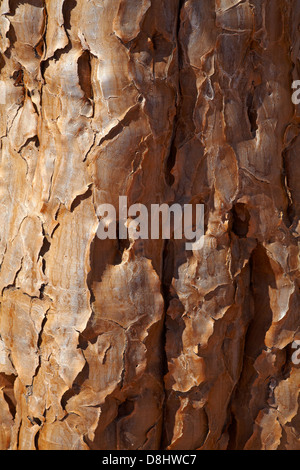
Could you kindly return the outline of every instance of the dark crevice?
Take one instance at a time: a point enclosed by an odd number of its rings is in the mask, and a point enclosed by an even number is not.
[[[175,107],[176,105],[176,114],[174,118],[173,125],[173,131],[172,135],[169,149],[169,153],[166,159],[165,172],[165,179],[167,184],[171,187],[174,183],[175,179],[172,174],[172,170],[175,166],[178,147],[177,140],[177,133],[179,125],[179,117],[181,113],[181,109],[182,93],[181,89],[180,76],[177,85],[177,93]],[[185,2],[185,0],[179,0],[177,21],[176,30],[176,38],[177,58],[179,66],[179,72],[182,65],[183,59],[183,52],[180,44],[179,37],[181,23],[180,20],[181,12]],[[156,44],[154,41],[154,45]]]
[[[10,24],[10,27],[7,33],[6,32],[6,37],[8,38],[10,43],[9,47],[4,53],[4,55],[8,58],[12,57],[11,56],[11,51],[14,46],[14,45],[17,40],[16,34],[14,28],[12,24]]]
[[[42,265],[43,273],[45,274],[46,263],[44,257],[49,251],[51,246],[51,244],[45,235],[44,238],[42,246],[39,253],[38,258],[42,258]],[[40,293],[42,288],[41,286]]]
[[[118,408],[118,413],[116,419],[116,421],[118,421],[126,417],[130,416],[133,412],[135,407],[135,403],[134,400],[127,399],[126,401],[121,404],[120,405]]]
[[[35,136],[27,139],[23,145],[19,148],[18,153],[20,153],[23,159],[25,160],[21,153],[23,149],[25,149],[30,143],[34,143],[37,149],[38,147],[39,149],[40,142],[39,144],[39,140],[37,136]],[[27,161],[26,162],[27,164]]]
[[[231,422],[227,430],[229,437],[229,445],[228,450],[243,450],[247,442],[253,433],[253,423],[261,409],[268,408],[269,392],[269,379],[273,373],[266,370],[263,375],[258,373],[255,367],[255,361],[267,348],[265,342],[266,333],[268,332],[272,324],[273,316],[270,303],[269,288],[276,288],[275,276],[266,251],[263,246],[258,245],[251,255],[249,262],[249,266],[251,275],[249,288],[251,296],[248,327],[245,335],[243,361],[241,368],[241,373],[231,400]]]
[[[171,298],[172,300],[171,288],[171,284],[173,279],[174,273],[174,245],[172,240],[164,240],[164,247],[162,257],[162,294],[165,301],[165,310],[167,311]]]
[[[173,135],[171,141],[170,149],[169,154],[166,160],[165,176],[166,182],[170,187],[174,184],[175,180],[174,176],[172,175],[172,171],[175,165],[176,161],[177,150],[176,141],[177,122],[177,117],[175,116],[173,127]]]
[[[164,379],[168,372],[168,360],[166,347],[167,343],[167,325],[166,318],[172,296],[171,291],[171,286],[174,270],[174,251],[173,242],[165,239],[162,257],[162,269],[161,292],[164,302],[164,308],[163,325],[161,343],[161,374],[163,386],[164,386]],[[163,449],[166,443],[166,431],[165,426],[166,420],[162,419],[162,431],[161,436],[160,449]],[[164,388],[164,400],[162,410],[163,416],[165,416],[167,412],[166,406],[167,398],[165,387]]]
[[[35,136],[30,140],[35,144],[36,148],[39,148],[40,147],[40,143],[39,138],[37,135]],[[34,102],[33,104],[34,108],[36,109]]]
[[[21,271],[23,267],[23,263],[24,257],[22,257],[21,260],[19,269],[16,271],[15,276],[13,280],[13,283],[8,285],[4,287],[2,291],[2,296],[4,292],[10,290],[15,290],[16,288],[16,284],[18,276]]]
[[[106,136],[102,138],[99,144],[99,146],[103,144],[103,142],[107,141],[112,140],[119,134],[121,133],[123,129],[123,125],[120,123],[119,123],[113,128],[112,128]]]
[[[35,436],[34,441],[35,449],[38,450],[39,450],[38,442],[39,438],[40,431],[39,429]]]
[[[16,413],[16,406],[15,404],[9,396],[4,392],[3,395],[5,400],[8,405],[10,413],[14,420]]]
[[[29,416],[27,417],[30,422],[32,425],[36,425],[41,426],[42,423],[40,419],[35,417],[33,417],[33,418]]]
[[[184,10],[186,0],[180,0],[177,21],[177,39],[176,44],[178,68],[178,80],[175,106],[176,112],[173,123],[173,131],[169,149],[169,154],[165,161],[165,179],[167,184],[171,186],[174,184],[174,177],[172,171],[176,163],[177,153],[182,146],[194,137],[195,133],[195,122],[193,112],[195,108],[198,94],[196,83],[196,76],[193,68],[186,59],[185,46],[180,37],[181,33],[181,15]],[[193,32],[193,27],[186,16],[184,19],[185,27],[185,34],[188,38]]]
[[[233,207],[231,211],[232,220],[231,221],[231,228],[233,232],[234,233],[240,238],[246,238],[249,231],[250,217],[249,211],[248,210],[245,204],[240,203],[236,203]]]
[[[237,422],[233,413],[231,415],[231,421],[228,427],[227,432],[229,436],[229,440],[226,451],[227,450],[236,450],[236,446],[237,428]]]
[[[77,6],[77,1],[75,0],[64,0],[63,6],[62,10],[64,19],[64,26],[66,30],[71,30],[71,13],[73,9]]]
[[[92,190],[90,186],[87,191],[84,194],[80,195],[77,196],[72,203],[71,207],[70,212],[74,212],[74,211],[83,201],[88,199],[92,197],[93,193],[92,194]]]
[[[6,64],[5,59],[4,60],[3,54],[0,53],[0,74],[5,65]]]
[[[128,238],[124,240],[119,238],[119,220],[117,223],[117,234],[118,238],[117,239],[118,247],[118,251],[116,254],[114,262],[114,265],[121,264],[122,262],[124,252],[129,249],[130,245],[130,242]]]
[[[45,43],[43,38],[41,38],[41,39],[38,43],[34,48],[36,58],[41,58],[43,56],[45,48]]]
[[[161,284],[161,293],[164,300],[164,312],[161,345],[161,366],[162,382],[164,390],[164,399],[162,409],[162,414],[164,418],[162,420],[162,426],[159,449],[163,450],[167,444],[167,439],[166,416],[168,412],[167,405],[167,394],[164,379],[168,372],[167,339],[167,323],[166,318],[172,297],[171,288],[175,268],[174,249],[174,241],[170,240],[165,240],[162,255]],[[174,184],[175,178],[171,173],[176,163],[176,159],[178,148],[178,137],[180,137],[180,133],[178,134],[181,113],[182,97],[181,83],[179,75],[177,86],[177,92],[175,105],[176,107],[176,113],[173,122],[173,130],[169,149],[169,153],[165,161],[165,181],[170,187]],[[183,52],[181,47],[179,38],[181,25],[181,14],[185,4],[186,0],[178,0],[178,9],[176,29],[176,37],[177,59],[179,67],[179,74],[183,61]],[[154,44],[155,54],[157,55],[157,49],[161,41],[161,37],[154,37]]]
[[[177,0],[178,2],[178,10],[176,26],[176,33],[177,43],[177,47],[181,45],[179,43],[179,39],[181,24],[181,14],[187,0]],[[180,66],[183,64],[179,64]]]
[[[172,297],[171,290],[171,284],[173,279],[174,269],[174,253],[173,242],[165,239],[163,255],[163,259],[162,278],[161,291],[164,301],[164,316],[166,316]],[[163,344],[162,371],[164,377],[168,372],[168,362],[166,352],[166,333],[167,335],[166,321],[164,321],[163,338]]]
[[[37,376],[42,365],[42,357],[40,352],[43,339],[43,335],[46,323],[47,323],[48,318],[47,316],[49,309],[45,312],[45,313],[41,326],[38,337],[37,344],[38,352],[39,350],[38,364],[35,371],[32,382],[32,384],[30,387],[32,390],[34,378]],[[41,285],[43,286],[40,289],[40,298],[41,300],[43,298],[43,294],[41,291],[44,287],[43,287],[45,285]]]
[[[50,64],[50,61],[58,61],[63,54],[66,54],[71,51],[72,47],[72,45],[70,41],[69,42],[65,47],[61,49],[57,49],[52,56],[47,59],[40,62],[41,76],[42,74],[43,79],[45,79],[45,74],[46,70]]]
[[[292,192],[289,186],[289,177],[291,169],[289,168],[288,155],[288,149],[285,149],[282,153],[282,171],[281,175],[282,185],[285,191],[287,202],[287,208],[285,216],[286,220],[286,224],[289,228],[292,224],[296,216],[295,206],[293,200]]]
[[[14,81],[14,86],[17,87],[24,87],[24,74],[23,69],[18,69],[20,70],[16,70],[13,74],[12,77]]]
[[[37,106],[33,100],[31,98],[34,94],[34,92],[32,92],[29,90],[27,90],[27,96],[31,99],[31,103],[34,109],[35,113],[39,116],[39,111]],[[34,140],[37,148],[41,145],[40,144],[38,136],[34,136],[32,139],[33,142]]]
[[[79,84],[81,88],[84,93],[86,99],[91,100],[93,100],[93,91],[91,77],[91,55],[89,51],[84,51],[84,52],[79,58],[77,62],[78,64],[78,70]]]
[[[44,293],[46,285],[47,284],[42,284],[39,290],[40,294],[39,295],[40,300],[43,300],[44,298]],[[45,274],[46,264],[45,265],[45,261],[43,258],[42,265],[42,269],[44,274]]]
[[[117,135],[121,133],[124,128],[125,127],[129,126],[131,122],[136,121],[138,120],[140,111],[140,103],[139,103],[134,106],[128,111],[123,119],[114,127],[110,130],[107,135],[102,138],[99,144],[100,147],[105,141],[109,141],[114,139]]]
[[[40,350],[42,343],[42,338],[45,326],[47,322],[47,313],[46,313],[42,322],[37,343],[38,350]],[[38,371],[36,371],[35,376],[37,372]]]
[[[88,379],[89,375],[89,365],[86,361],[85,365],[74,381],[72,385],[72,388],[65,392],[61,399],[61,405],[64,411],[66,408],[66,406],[69,400],[73,397],[79,395],[83,383]]]
[[[252,275],[251,280],[251,289],[254,302],[254,317],[249,326],[246,338],[246,352],[252,357],[256,358],[265,347],[265,336],[267,332],[272,324],[273,316],[272,310],[270,304],[269,287],[276,289],[276,280],[268,256],[264,247],[259,244],[252,254],[250,262]]]

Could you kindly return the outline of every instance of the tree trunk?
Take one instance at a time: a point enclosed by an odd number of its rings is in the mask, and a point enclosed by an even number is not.
[[[0,236],[0,449],[175,450],[300,449],[299,371],[299,303],[300,171],[298,167],[300,107],[292,103],[292,81],[300,78],[299,49],[300,0],[2,0],[0,6],[1,213]],[[200,251],[186,251],[185,240],[100,240],[97,236],[99,205],[108,203],[118,208],[119,196],[128,196],[128,204],[205,204],[205,242]]]

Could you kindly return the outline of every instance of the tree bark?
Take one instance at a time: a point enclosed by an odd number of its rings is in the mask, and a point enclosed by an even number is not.
[[[300,233],[299,106],[292,104],[292,81],[300,78],[299,53],[300,0],[2,0],[0,6],[0,110],[1,114],[0,261],[0,449],[95,450],[169,449],[174,450],[300,449],[299,385],[300,373],[295,347],[299,334],[299,241]],[[128,196],[128,204],[205,204],[205,238],[201,251],[185,251],[185,240],[100,240],[96,234],[98,226],[97,207],[106,202],[118,208],[119,196]]]

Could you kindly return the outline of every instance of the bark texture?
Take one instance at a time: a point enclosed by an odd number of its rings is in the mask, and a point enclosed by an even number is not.
[[[293,359],[293,342],[299,338],[300,145],[299,128],[300,109],[291,102],[291,83],[300,78],[299,49],[300,0],[2,0],[0,4],[1,155],[0,218],[0,449],[186,449],[216,450],[231,449],[300,449],[299,368]],[[118,208],[118,197],[127,194],[129,204],[178,203],[205,203],[205,243],[200,252],[185,252],[185,240],[101,241],[96,237],[98,204],[109,203]]]

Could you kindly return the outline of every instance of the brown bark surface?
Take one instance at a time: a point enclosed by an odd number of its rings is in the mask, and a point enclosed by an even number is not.
[[[291,82],[300,78],[300,0],[2,0],[0,4],[0,130],[1,134],[0,201],[0,449],[127,449],[217,450],[234,449],[300,449],[299,366],[293,359],[293,342],[300,339],[299,326],[300,148],[299,125],[300,108],[291,103]],[[117,206],[119,196],[128,195],[128,203],[205,204],[205,243],[199,252],[185,251],[185,240],[101,241],[96,236],[98,224],[97,207],[104,202]]]

